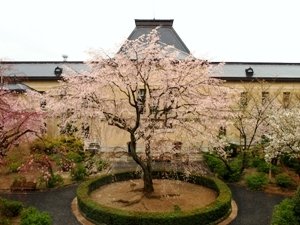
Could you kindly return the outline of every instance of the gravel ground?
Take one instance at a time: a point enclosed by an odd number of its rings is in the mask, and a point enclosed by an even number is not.
[[[44,192],[19,193],[0,193],[1,196],[21,201],[28,205],[34,206],[41,210],[49,212],[52,216],[53,220],[53,225],[81,225],[74,216],[71,211],[71,202],[75,196],[77,185],[72,185],[67,187]],[[238,215],[231,225],[269,225],[270,223],[272,212],[274,205],[279,203],[284,198],[281,196],[268,194],[263,192],[253,191],[248,190],[245,188],[234,185],[230,185],[233,195],[233,197],[238,206]]]

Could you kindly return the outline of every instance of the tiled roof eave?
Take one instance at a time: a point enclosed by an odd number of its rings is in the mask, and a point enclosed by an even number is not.
[[[275,77],[277,78],[271,77],[229,77],[215,76],[214,78],[220,79],[223,80],[230,82],[257,82],[261,81],[276,82],[300,82],[300,77]]]
[[[5,76],[5,78],[9,78],[24,81],[22,82],[27,81],[57,81],[62,79],[62,77],[46,76],[16,76],[18,77],[12,76]]]

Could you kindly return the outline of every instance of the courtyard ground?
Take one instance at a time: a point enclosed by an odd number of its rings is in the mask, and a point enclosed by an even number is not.
[[[10,193],[7,189],[9,189],[9,183],[11,183],[11,177],[2,176],[0,182],[3,187],[0,188],[0,196],[24,202],[28,206],[32,206],[36,207],[40,210],[49,212],[53,219],[53,225],[78,225],[80,224],[72,213],[71,204],[76,195],[77,184],[72,184],[68,186],[54,189],[47,189],[43,191],[30,192],[26,193]],[[240,185],[234,184],[229,184],[233,194],[233,199],[235,200],[238,207],[238,214],[235,220],[230,223],[233,225],[266,225],[270,224],[273,208],[277,204],[284,198],[282,195],[277,195],[259,191],[251,191]],[[125,160],[120,160],[115,165],[117,166],[111,168],[111,172],[115,172],[115,170],[127,170],[135,166],[134,165]],[[2,190],[6,189],[6,191]]]
[[[53,218],[53,225],[80,225],[73,214],[71,208],[71,203],[76,194],[77,184],[66,187],[42,192],[16,193],[0,193],[0,196],[21,201],[28,205],[34,206],[41,210],[49,212]],[[261,191],[251,191],[243,187],[235,185],[230,185],[233,195],[233,197],[238,206],[238,214],[235,220],[230,225],[268,225],[270,222],[274,205],[278,204],[284,197],[280,195],[269,194]]]

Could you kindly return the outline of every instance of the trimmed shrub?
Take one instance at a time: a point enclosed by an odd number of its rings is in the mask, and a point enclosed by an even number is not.
[[[230,182],[235,182],[239,180],[240,180],[242,173],[241,171],[242,161],[241,159],[237,157],[228,162],[228,166],[230,167],[230,170],[226,167],[223,161],[213,154],[206,153],[205,155],[204,153],[204,159],[207,165],[213,173],[214,173],[219,177]]]
[[[66,158],[71,161],[77,163],[79,163],[83,161],[83,156],[80,154],[76,152],[71,151],[67,153]]]
[[[289,199],[284,199],[280,204],[276,205],[273,212],[271,224],[274,225],[299,225],[299,224],[293,210],[294,208],[294,204],[293,200]]]
[[[263,159],[262,159],[258,162],[257,169],[258,172],[269,173],[270,168],[271,168],[271,172],[275,174],[279,173],[280,171],[279,167],[275,166],[276,165],[269,164]]]
[[[72,161],[69,160],[64,157],[64,155],[60,154],[54,154],[50,156],[52,160],[57,164],[55,165],[58,165],[61,171],[66,172],[70,171],[72,168],[72,163],[73,165]]]
[[[21,202],[7,199],[1,198],[0,201],[0,208],[1,214],[2,214],[7,217],[13,217],[18,216],[23,208],[23,204]]]
[[[275,178],[276,184],[281,187],[286,188],[291,187],[295,185],[292,179],[288,174],[282,173],[275,176]]]
[[[21,217],[21,221],[20,225],[51,225],[52,223],[52,219],[48,213],[46,212],[41,212],[35,208],[33,207],[29,207],[22,212]]]
[[[242,169],[241,171],[242,164],[242,160],[238,157],[236,158],[234,158],[229,164],[229,165],[231,169],[232,170],[228,172],[228,175],[226,180],[230,182],[235,182],[239,181],[242,175]]]
[[[268,180],[265,174],[263,173],[254,173],[254,174],[247,176],[246,179],[247,186],[252,190],[262,190],[264,186],[268,183]]]
[[[42,139],[38,139],[36,140],[32,143],[30,148],[32,152],[40,153],[53,154],[59,152],[67,152],[71,151],[75,152],[79,152],[83,151],[83,143],[81,140],[71,136],[60,136],[56,138],[46,137]]]
[[[138,212],[133,212],[107,207],[99,204],[89,197],[89,193],[103,185],[116,181],[120,181],[137,178],[137,174],[131,173],[125,173],[103,176],[99,178],[82,183],[77,190],[78,205],[82,213],[88,218],[98,224],[101,222],[112,225],[161,225],[179,225],[186,224],[184,225],[205,224],[217,224],[222,219],[228,216],[231,211],[231,192],[227,185],[218,179],[191,175],[187,179],[183,174],[179,173],[154,172],[152,176],[156,178],[167,177],[170,179],[175,177],[181,180],[205,186],[214,190],[219,194],[216,200],[208,206],[190,211],[183,211],[176,207],[173,212],[158,213]]]
[[[300,187],[298,187],[297,191],[294,197],[293,196],[294,204],[294,212],[298,222],[300,225]]]
[[[9,171],[13,173],[17,173],[19,169],[19,167],[23,164],[20,162],[12,162],[7,166],[9,167]]]
[[[63,184],[63,177],[62,179],[61,175],[57,174],[54,174],[51,176],[50,177],[46,184],[48,188],[53,188],[55,187]]]
[[[284,155],[286,156],[281,157],[281,162],[285,165],[293,169],[299,174],[300,174],[300,158],[293,158],[288,155]]]
[[[223,178],[228,176],[228,170],[226,168],[225,164],[216,156],[212,154],[206,153],[204,154],[203,155],[204,159],[207,165],[213,173],[214,173],[218,176],[222,178]]]
[[[292,199],[286,199],[277,205],[275,207],[273,211],[272,220],[272,225],[281,225],[285,224],[292,225],[299,225],[300,223],[300,188],[299,186],[295,195],[294,195]]]
[[[79,181],[83,180],[87,175],[87,172],[85,166],[81,163],[77,164],[76,164],[74,168],[72,168],[71,173],[72,180]]]
[[[102,159],[100,159],[97,163],[97,170],[100,172],[105,169],[109,166],[109,163],[106,161]]]
[[[56,139],[48,137],[44,137],[43,139],[37,139],[31,144],[30,148],[31,152],[38,153],[54,154],[55,153],[58,151],[60,144],[58,139]]]
[[[82,140],[73,136],[66,136],[62,135],[59,139],[60,144],[64,147],[66,151],[82,152],[84,147],[84,144]]]
[[[255,157],[252,158],[251,156],[250,161],[251,161],[250,166],[256,168],[263,162],[265,162],[265,160],[261,158]]]

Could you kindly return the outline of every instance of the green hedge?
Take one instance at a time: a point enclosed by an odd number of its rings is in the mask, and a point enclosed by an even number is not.
[[[21,221],[20,225],[51,225],[52,223],[52,219],[49,213],[40,211],[37,209],[33,207],[29,207],[22,212],[21,217]]]
[[[0,215],[2,214],[7,217],[14,217],[19,215],[24,206],[22,205],[24,204],[18,201],[2,198],[0,198]]]
[[[99,178],[82,183],[77,190],[77,195],[78,205],[81,211],[85,216],[87,218],[97,224],[118,225],[181,225],[210,224],[215,224],[224,218],[228,216],[231,211],[231,192],[227,185],[218,179],[199,176],[194,175],[187,178],[182,173],[169,173],[155,172],[153,175],[154,178],[158,178],[167,177],[171,179],[175,178],[208,187],[216,191],[218,195],[217,199],[212,203],[205,207],[196,209],[191,211],[185,211],[175,210],[174,212],[162,213],[132,212],[108,207],[101,205],[90,198],[89,193],[101,186],[112,182],[138,178],[138,175],[133,173],[123,173],[112,175],[103,176]]]

